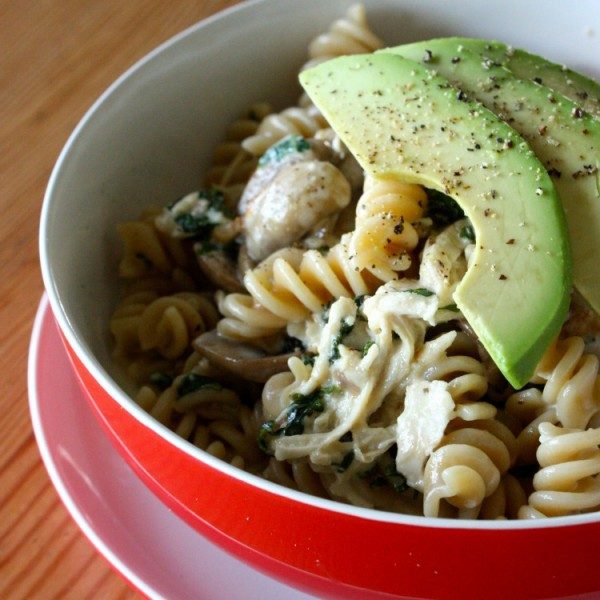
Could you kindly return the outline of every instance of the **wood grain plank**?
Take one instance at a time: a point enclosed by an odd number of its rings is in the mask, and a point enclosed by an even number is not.
[[[158,0],[3,0],[0,6],[0,174],[3,189],[0,198],[0,360],[3,367],[0,400],[0,597],[4,600],[68,598],[135,598],[140,597],[91,546],[67,513],[50,482],[42,464],[32,434],[27,403],[26,368],[31,326],[43,288],[40,274],[37,244],[39,215],[45,189],[53,164],[72,130],[98,95],[119,75],[150,50],[178,32],[222,8],[235,4],[237,0],[179,0],[175,3]]]

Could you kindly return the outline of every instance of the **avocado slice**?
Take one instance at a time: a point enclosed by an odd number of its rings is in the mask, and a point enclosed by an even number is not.
[[[336,58],[303,72],[299,77],[307,93],[365,170],[372,176],[396,178],[442,191],[455,199],[472,222],[477,240],[473,260],[455,294],[455,301],[504,375],[515,388],[521,387],[528,381],[551,339],[558,333],[567,311],[571,284],[569,247],[563,211],[552,181],[532,150],[512,128],[479,104],[469,101],[445,79],[432,73],[417,63],[393,54],[376,54]]]
[[[413,60],[425,60],[423,65],[448,79],[469,97],[478,101],[503,119],[525,139],[552,176],[566,213],[573,254],[573,284],[594,310],[600,314],[600,278],[598,274],[598,248],[600,234],[600,122],[584,111],[575,103],[550,89],[529,79],[521,79],[501,65],[494,53],[490,59],[490,43],[480,40],[441,38],[394,48],[387,50]]]
[[[494,42],[490,45],[494,51],[504,55],[499,61],[519,78],[530,79],[539,84],[549,88],[578,104],[581,108],[595,117],[600,119],[600,85],[593,80],[564,66],[548,61],[541,57],[527,52],[521,49],[512,49],[498,42]]]
[[[517,48],[510,47],[498,41],[483,40],[479,39],[454,37],[455,38],[444,38],[457,48],[461,46],[466,47],[485,57],[486,65],[490,62],[498,63],[508,69],[516,76],[522,79],[527,79],[551,89],[569,99],[596,118],[600,118],[600,85],[593,80],[562,65],[551,62],[542,57]]]

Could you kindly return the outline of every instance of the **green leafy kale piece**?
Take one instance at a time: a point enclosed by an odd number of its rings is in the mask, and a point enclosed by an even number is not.
[[[202,388],[208,388],[216,390],[222,389],[222,386],[216,381],[208,377],[194,373],[188,373],[182,378],[177,387],[177,395],[180,397],[196,391]]]
[[[310,149],[310,145],[306,139],[299,135],[289,135],[273,145],[263,154],[259,160],[259,166],[262,167],[273,162],[280,162],[286,157],[292,154],[298,154],[306,151]]]
[[[414,289],[409,289],[403,290],[404,292],[416,294],[425,297],[429,297],[434,295],[434,292],[425,288],[412,288]]]
[[[435,227],[439,228],[447,226],[461,219],[465,216],[463,211],[456,201],[449,196],[437,190],[427,189],[428,203],[427,215],[431,218]]]
[[[312,414],[322,412],[325,408],[325,396],[335,394],[341,391],[339,387],[335,386],[329,386],[322,388],[318,388],[309,394],[305,394],[295,393],[291,395],[292,402],[277,420],[271,420],[263,423],[258,435],[258,442],[259,446],[263,451],[268,452],[268,443],[271,437],[276,435],[289,436],[302,434],[304,430],[304,419]]]
[[[212,188],[203,189],[198,191],[198,199],[207,201],[206,209],[195,214],[189,213],[183,213],[174,215],[173,219],[177,226],[182,232],[192,236],[200,236],[207,235],[221,220],[214,221],[214,214],[219,213],[228,218],[232,216],[226,206],[223,193],[216,188]],[[177,202],[168,207],[171,211]]]

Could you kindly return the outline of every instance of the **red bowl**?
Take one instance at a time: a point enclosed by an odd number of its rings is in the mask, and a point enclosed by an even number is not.
[[[192,446],[153,419],[132,401],[111,360],[108,324],[117,294],[116,270],[118,246],[114,225],[120,220],[136,217],[147,204],[162,204],[193,189],[227,123],[252,102],[266,97],[282,106],[292,105],[300,92],[295,81],[298,67],[304,61],[307,42],[347,10],[348,1],[271,0],[247,3],[191,28],[149,55],[117,81],[92,107],[68,141],[52,174],[43,208],[40,238],[42,270],[51,305],[81,384],[97,415],[123,456],[159,498],[194,528],[240,558],[286,582],[327,597],[477,598],[599,596],[600,574],[593,549],[600,534],[600,517],[596,514],[532,521],[464,522],[400,515],[350,506],[296,492],[241,471]],[[560,59],[582,66],[585,44],[574,49],[571,33],[599,10],[592,0],[576,15],[562,14],[553,3],[541,14],[540,2],[462,2],[462,9],[432,0],[416,3],[381,0],[367,3],[372,27],[390,43],[450,33],[499,38]],[[557,33],[540,35],[527,25],[534,15]]]

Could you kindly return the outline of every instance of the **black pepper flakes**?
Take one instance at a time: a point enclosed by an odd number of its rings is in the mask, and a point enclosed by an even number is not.
[[[400,217],[400,219],[396,225],[394,227],[394,234],[399,235],[403,232],[404,228],[404,217]]]
[[[573,179],[578,179],[582,177],[596,174],[598,172],[598,168],[590,164],[588,165],[583,165],[582,169],[573,173],[572,176]]]
[[[553,177],[560,178],[562,174],[559,170],[553,167],[553,168],[548,169],[548,174]]]

